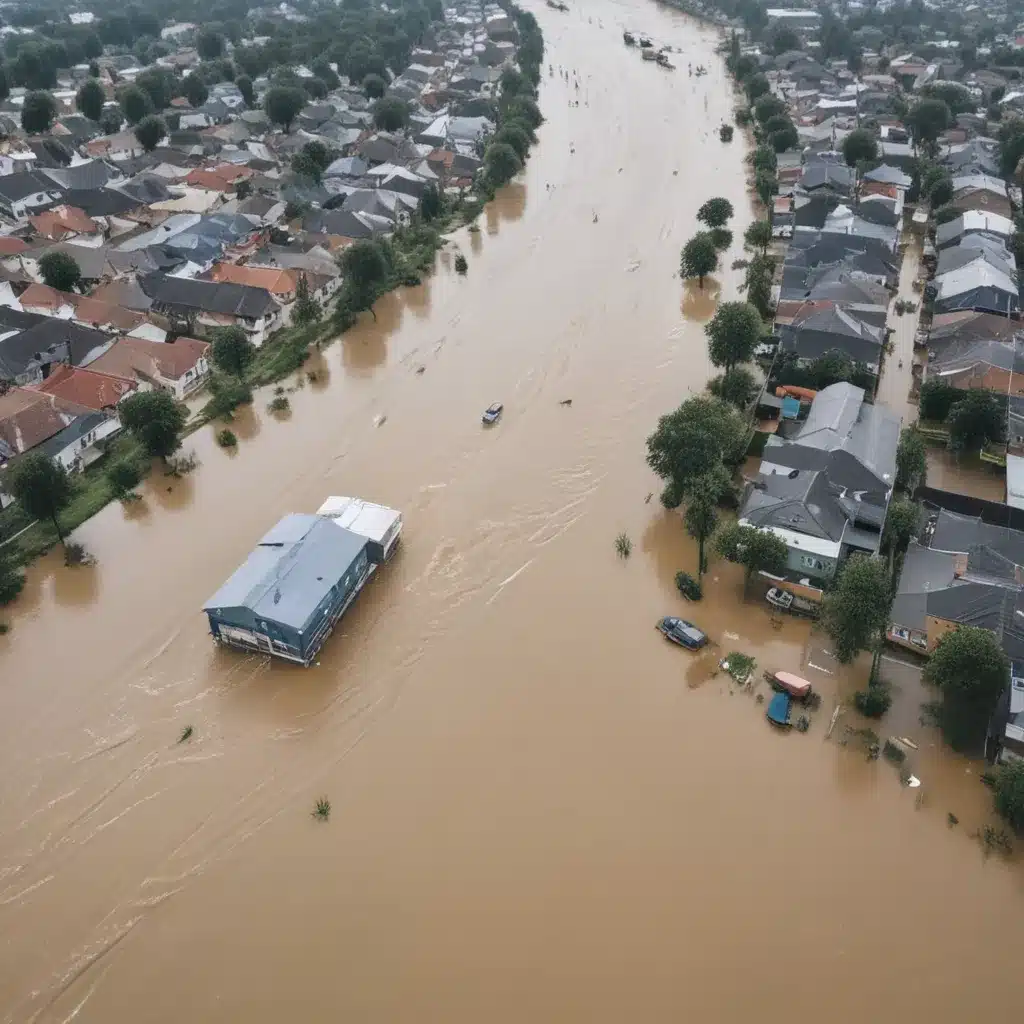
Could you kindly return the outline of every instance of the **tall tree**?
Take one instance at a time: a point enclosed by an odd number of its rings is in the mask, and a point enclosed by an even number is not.
[[[41,451],[36,450],[29,452],[14,462],[7,474],[8,478],[6,485],[23,510],[34,519],[47,519],[52,522],[60,542],[64,544],[64,537],[59,520],[59,514],[71,500],[71,483],[63,466]]]
[[[718,515],[717,506],[722,493],[729,487],[728,476],[720,466],[713,470],[694,479],[688,497],[684,520],[687,531],[698,543],[698,579],[707,571],[706,544],[718,527]]]
[[[964,392],[962,397],[951,406],[947,418],[951,448],[957,452],[977,451],[990,441],[999,439],[1003,433],[1004,414],[999,402],[991,392],[979,389]]]
[[[779,192],[779,182],[775,175],[766,171],[758,170],[755,175],[755,191],[763,205],[768,212],[770,220],[773,206],[772,197]]]
[[[983,742],[988,723],[999,699],[1009,684],[1010,663],[994,634],[982,628],[960,625],[940,638],[925,668],[924,680],[940,689],[942,699],[939,715],[939,723],[946,738],[956,749],[967,752],[976,751]]]
[[[867,129],[859,128],[852,131],[844,140],[842,146],[843,157],[847,165],[855,168],[859,163],[872,161],[877,158],[878,150],[878,144],[875,135]]]
[[[255,102],[255,92],[251,78],[247,75],[242,74],[235,79],[235,85],[239,90],[247,107],[252,107]]]
[[[14,560],[10,553],[10,548],[0,547],[0,606],[8,604],[18,596],[23,588],[25,579],[24,574]]]
[[[120,403],[118,409],[120,418],[125,428],[137,438],[148,455],[165,459],[175,452],[181,445],[180,435],[186,423],[188,414],[186,408],[174,400],[171,394],[161,389],[131,395]]]
[[[384,96],[386,90],[387,84],[384,78],[380,75],[371,73],[365,76],[363,83],[363,87],[364,95],[370,99],[378,99]]]
[[[775,260],[759,252],[749,261],[745,273],[745,277],[742,289],[746,294],[748,302],[755,307],[762,316],[766,316],[770,313],[772,306],[772,289],[775,271]]]
[[[409,109],[407,104],[402,100],[395,97],[383,97],[375,103],[372,109],[374,124],[377,128],[386,131],[393,132],[401,130],[408,124],[409,116]]]
[[[322,309],[320,305],[310,294],[308,280],[305,273],[300,273],[296,288],[296,298],[292,313],[292,321],[297,325],[301,326],[318,321],[322,315]]]
[[[90,77],[80,88],[76,96],[76,105],[79,111],[86,117],[98,122],[102,116],[105,102],[105,94],[102,86],[98,80]]]
[[[207,30],[200,33],[196,41],[196,48],[200,57],[205,60],[216,60],[224,54],[224,38],[211,30]]]
[[[890,565],[894,567],[897,559],[901,557],[912,540],[917,536],[920,529],[921,509],[910,499],[898,499],[890,503],[886,517],[884,532],[884,543],[890,554]]]
[[[484,158],[484,167],[488,180],[497,187],[506,184],[522,167],[522,162],[515,150],[508,144],[496,141],[492,141],[485,151]]]
[[[167,129],[163,119],[155,115],[149,115],[136,124],[134,130],[135,136],[146,152],[152,152],[167,134]]]
[[[307,100],[305,93],[300,89],[288,86],[275,86],[268,90],[264,98],[264,109],[271,121],[282,126],[287,134],[290,130],[291,124],[300,111],[305,107]]]
[[[927,470],[927,451],[923,437],[915,427],[911,426],[902,430],[896,454],[896,485],[912,494],[917,487],[924,484]]]
[[[772,226],[768,220],[758,220],[751,223],[745,231],[744,236],[744,247],[752,251],[760,251],[763,256],[772,242]]]
[[[240,327],[234,326],[216,329],[211,350],[211,357],[214,364],[221,371],[237,378],[241,378],[254,357],[255,350],[245,333]]]
[[[853,554],[840,571],[835,587],[825,597],[822,608],[822,622],[831,639],[837,660],[844,664],[851,663],[861,651],[879,649],[888,620],[892,597],[886,564],[881,559]]]
[[[703,222],[711,229],[724,227],[734,212],[732,204],[726,197],[715,197],[704,202],[697,212],[697,220]]]
[[[121,90],[118,97],[120,106],[124,113],[126,119],[130,125],[135,125],[152,112],[152,104],[149,95],[136,86],[132,85]]]
[[[21,115],[21,124],[24,131],[30,134],[35,134],[48,131],[57,115],[57,106],[53,96],[49,92],[41,91],[28,92],[24,99]]]
[[[194,73],[186,77],[183,84],[183,94],[188,100],[191,106],[195,108],[202,106],[208,98],[209,93],[206,84],[199,74]]]
[[[753,108],[755,118],[761,125],[774,116],[787,113],[787,105],[781,98],[772,94],[765,94],[758,99]]]
[[[752,372],[743,367],[735,367],[726,373],[712,378],[708,383],[708,392],[734,405],[741,410],[746,409],[761,390]]]
[[[704,280],[706,276],[712,273],[717,269],[719,260],[718,251],[710,232],[702,231],[696,234],[686,243],[681,252],[680,267],[680,274],[685,279],[698,278],[700,288],[703,289]]]
[[[756,346],[763,336],[764,326],[760,313],[754,306],[746,302],[727,302],[721,304],[713,317],[704,328],[709,341],[709,353],[713,365],[724,367],[726,373],[738,363],[750,361]]]
[[[1014,760],[999,766],[995,771],[994,804],[996,812],[1007,822],[1017,835],[1024,835],[1024,761]]]
[[[387,279],[389,271],[388,261],[380,242],[363,238],[344,249],[339,259],[339,264],[346,282],[357,298],[364,302],[370,302]]]
[[[770,531],[736,523],[731,523],[718,533],[715,542],[716,549],[721,556],[744,567],[744,594],[748,592],[750,580],[755,572],[766,572],[777,575],[785,570],[788,557],[788,550],[784,541]]]
[[[45,253],[39,260],[39,266],[40,272],[46,285],[59,291],[66,292],[74,291],[79,285],[81,280],[81,271],[78,263],[72,256],[62,251],[56,250]]]
[[[952,120],[950,110],[946,103],[938,99],[925,99],[917,102],[910,109],[904,122],[909,127],[915,143],[928,150],[933,149],[940,134],[948,128]]]

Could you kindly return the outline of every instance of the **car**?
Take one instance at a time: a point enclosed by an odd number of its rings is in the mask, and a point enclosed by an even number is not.
[[[500,403],[494,403],[483,413],[482,418],[483,425],[492,425],[501,417],[503,410],[503,405]]]
[[[665,617],[658,622],[657,629],[670,641],[691,650],[698,650],[707,644],[708,638],[706,634],[691,622],[675,617]]]

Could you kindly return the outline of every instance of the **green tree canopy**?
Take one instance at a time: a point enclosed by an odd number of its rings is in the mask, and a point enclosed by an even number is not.
[[[965,392],[950,408],[947,418],[951,448],[957,452],[976,451],[989,442],[1002,438],[1005,412],[1001,404],[991,392],[979,389],[973,389]]]
[[[365,294],[379,288],[385,281],[389,273],[389,264],[380,243],[373,240],[365,239],[357,241],[343,250],[339,261],[342,272],[348,284],[358,292]]]
[[[200,57],[205,60],[214,60],[220,58],[225,52],[224,38],[211,30],[205,30],[199,34],[196,40],[196,48]]]
[[[875,160],[878,154],[878,142],[875,134],[864,128],[856,128],[843,140],[842,147],[843,157],[848,166],[853,167],[862,162],[869,162]]]
[[[251,78],[247,75],[243,74],[238,76],[235,80],[235,85],[239,90],[247,107],[252,107],[255,102],[255,92]]]
[[[723,367],[727,372],[737,364],[751,360],[755,348],[764,334],[764,325],[760,314],[754,306],[747,302],[723,302],[704,329],[709,341],[709,353],[713,365]]]
[[[762,96],[770,92],[770,84],[766,76],[761,73],[756,73],[748,77],[743,84],[749,103],[753,104]]]
[[[681,276],[685,279],[697,278],[701,289],[703,288],[704,278],[715,271],[718,266],[718,250],[710,232],[702,231],[696,234],[686,243],[681,252],[680,269]]]
[[[768,172],[759,170],[755,176],[755,191],[765,208],[770,211],[772,207],[772,197],[779,192],[779,183],[775,175]]]
[[[198,74],[193,73],[184,79],[183,86],[183,93],[192,107],[197,108],[203,105],[208,99],[209,92],[206,84]]]
[[[832,641],[836,658],[843,664],[851,663],[862,650],[877,648],[880,643],[888,620],[892,597],[887,566],[881,559],[855,554],[850,557],[840,571],[835,588],[824,596],[822,611],[822,622]]]
[[[14,560],[10,553],[11,549],[0,547],[0,606],[8,604],[18,596],[23,588],[25,579],[24,574]]]
[[[156,148],[160,141],[166,137],[167,131],[166,125],[162,118],[155,115],[149,115],[136,124],[134,130],[135,136],[146,152],[151,152]]]
[[[76,96],[76,107],[86,117],[98,122],[102,115],[105,102],[105,94],[102,86],[96,78],[89,78],[79,89]]]
[[[39,268],[45,283],[50,287],[59,291],[68,292],[74,291],[80,283],[81,277],[81,271],[79,265],[73,257],[62,251],[56,250],[45,253],[39,260]]]
[[[710,393],[734,405],[741,410],[747,408],[760,391],[760,386],[752,372],[744,367],[733,367],[729,372],[712,378],[708,383],[708,389]]]
[[[779,97],[772,94],[765,94],[758,98],[753,108],[755,119],[762,124],[774,116],[788,113],[786,103]]]
[[[744,567],[744,590],[746,591],[753,573],[762,571],[777,575],[784,571],[787,563],[788,551],[785,542],[770,531],[736,523],[731,523],[719,532],[715,540],[715,548],[721,556]]]
[[[510,102],[506,111],[506,117],[510,119],[521,120],[535,130],[543,122],[543,118],[535,101],[525,96],[520,95]]]
[[[732,203],[727,198],[721,197],[715,197],[704,202],[697,212],[697,220],[705,224],[711,229],[724,227],[734,212]]]
[[[512,122],[503,125],[495,134],[492,141],[496,144],[504,144],[509,146],[514,150],[520,161],[524,161],[528,155],[531,143],[531,139],[522,125]]]
[[[378,99],[384,96],[386,90],[387,84],[384,78],[380,75],[371,73],[365,76],[363,80],[363,90],[366,97],[370,99]]]
[[[914,426],[903,429],[901,433],[896,455],[896,482],[898,486],[911,493],[925,482],[927,470],[927,449],[923,438]]]
[[[944,101],[937,99],[922,99],[910,108],[905,121],[916,143],[927,146],[934,145],[940,134],[950,126],[952,119],[949,107]]]
[[[744,247],[752,251],[760,250],[762,254],[766,252],[772,241],[772,228],[769,220],[758,220],[751,223],[744,232]]]
[[[118,97],[120,106],[124,113],[126,119],[130,125],[135,125],[152,112],[153,107],[149,95],[136,86],[132,85],[121,90]]]
[[[762,171],[768,172],[774,175],[777,169],[778,163],[777,155],[772,147],[764,146],[759,146],[754,152],[751,157],[751,162],[755,172]]]
[[[484,156],[484,169],[489,181],[498,186],[506,184],[522,167],[522,162],[512,146],[503,142],[493,141],[487,146]]]
[[[135,86],[148,95],[154,111],[162,111],[169,105],[174,96],[178,82],[173,73],[164,68],[152,67],[138,75],[135,80]]]
[[[728,478],[720,466],[717,469],[694,479],[688,495],[684,521],[688,534],[698,542],[698,579],[707,570],[706,545],[717,528],[719,519],[717,505],[724,488],[728,486]]]
[[[762,316],[766,316],[771,312],[772,304],[772,292],[775,270],[775,259],[758,252],[748,263],[745,273],[745,277],[742,289],[746,294],[748,302],[755,307]]]
[[[945,103],[953,117],[961,113],[973,112],[977,109],[977,105],[969,90],[959,83],[951,81],[938,81],[924,86],[920,91],[921,95],[930,99],[941,101]]]
[[[925,668],[924,680],[940,689],[942,700],[939,716],[939,723],[948,741],[957,749],[967,752],[978,749],[983,741],[988,723],[999,699],[1009,683],[1009,661],[994,634],[982,628],[960,625],[940,638]]]
[[[27,515],[35,519],[46,519],[52,522],[62,544],[64,539],[58,515],[70,501],[72,492],[71,483],[62,465],[38,449],[27,453],[13,463],[8,471],[5,485]]]
[[[221,371],[237,378],[241,378],[254,357],[255,350],[244,331],[239,327],[218,328],[214,333],[211,355],[214,365]]]
[[[747,435],[746,426],[734,407],[722,399],[707,395],[696,395],[683,402],[675,411],[660,418],[656,430],[647,438],[647,461],[652,470],[667,484],[662,500],[666,507],[676,507],[689,490],[693,480],[723,464],[734,465],[743,457]]]
[[[186,423],[188,414],[186,408],[174,400],[170,393],[162,390],[155,390],[134,394],[123,400],[118,407],[120,419],[125,428],[138,439],[144,450],[150,456],[165,459],[176,451],[181,445],[180,435]]]
[[[24,131],[30,134],[35,134],[48,131],[57,115],[57,106],[53,96],[49,92],[41,91],[32,91],[25,96],[21,114],[21,124]]]
[[[1003,818],[1018,835],[1024,833],[1024,761],[1014,760],[1000,766],[995,770],[994,803],[996,812]]]
[[[960,390],[947,383],[941,377],[932,377],[925,381],[921,388],[919,398],[919,410],[921,419],[931,421],[944,422],[948,415],[953,405],[963,394]]]
[[[298,88],[287,86],[274,86],[268,90],[264,98],[264,109],[271,121],[281,126],[287,134],[290,130],[291,124],[300,111],[305,107],[307,100],[305,92]]]
[[[395,97],[383,97],[373,105],[373,114],[374,124],[377,128],[385,131],[394,132],[402,129],[408,124],[409,116],[409,109],[407,104],[402,100]]]
[[[300,326],[318,321],[322,315],[322,309],[320,305],[310,294],[308,281],[305,273],[301,273],[296,288],[296,298],[292,313],[292,322]]]
[[[795,148],[799,142],[799,136],[795,126],[791,121],[787,121],[784,125],[769,133],[769,139],[774,150],[779,153]]]
[[[921,509],[910,499],[899,499],[891,502],[886,516],[884,536],[884,542],[894,559],[905,552],[909,544],[917,535],[920,529]]]
[[[103,110],[100,120],[100,124],[104,134],[113,134],[119,131],[124,123],[124,115],[120,107],[116,105],[112,105]]]

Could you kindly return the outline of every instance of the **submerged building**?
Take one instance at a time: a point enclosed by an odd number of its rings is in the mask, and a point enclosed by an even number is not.
[[[211,633],[217,642],[248,651],[273,655],[308,667],[337,623],[376,567],[373,541],[325,517],[307,514],[288,514],[264,536],[246,560],[202,608],[208,615]]]

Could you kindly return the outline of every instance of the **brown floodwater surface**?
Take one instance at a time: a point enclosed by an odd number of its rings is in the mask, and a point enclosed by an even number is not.
[[[702,329],[709,299],[682,287],[675,270],[699,204],[714,194],[733,200],[737,239],[750,219],[741,146],[716,137],[734,102],[710,29],[640,0],[594,0],[563,15],[533,3],[548,44],[540,101],[547,119],[523,176],[450,245],[468,256],[469,274],[455,275],[449,253],[426,285],[394,294],[313,361],[319,380],[290,381],[290,416],[269,414],[270,389],[237,421],[238,453],[217,449],[212,426],[189,440],[202,465],[185,479],[149,478],[141,510],[111,506],[77,532],[98,565],[68,571],[55,553],[35,564],[0,645],[0,1022],[429,1021],[969,1021],[1016,1004],[1024,913],[1020,869],[967,840],[967,822],[984,818],[985,792],[962,781],[972,766],[935,755],[928,768],[962,783],[917,808],[889,766],[822,740],[833,694],[853,684],[814,650],[807,626],[791,618],[774,626],[758,602],[742,603],[742,575],[713,558],[704,602],[686,607],[674,590],[674,571],[695,568],[696,552],[644,463],[644,440],[658,417],[710,375]],[[308,671],[215,649],[199,608],[283,512],[314,510],[329,493],[359,494],[403,509],[406,533],[396,560],[377,575]],[[761,666],[807,671],[830,696],[807,735],[772,733],[755,701],[714,669],[731,649],[756,654]],[[715,643],[696,656],[665,644],[652,626],[669,613],[692,615]],[[620,40],[623,25],[679,48],[674,74],[644,62]],[[725,299],[737,297],[736,243],[711,287]],[[507,411],[495,430],[480,429],[480,411],[499,399]],[[632,558],[617,559],[612,540],[624,530],[633,540]],[[311,817],[319,796],[330,798],[329,822]],[[687,63],[707,65],[707,78],[689,78]],[[962,815],[960,831],[947,828],[946,810]]]

